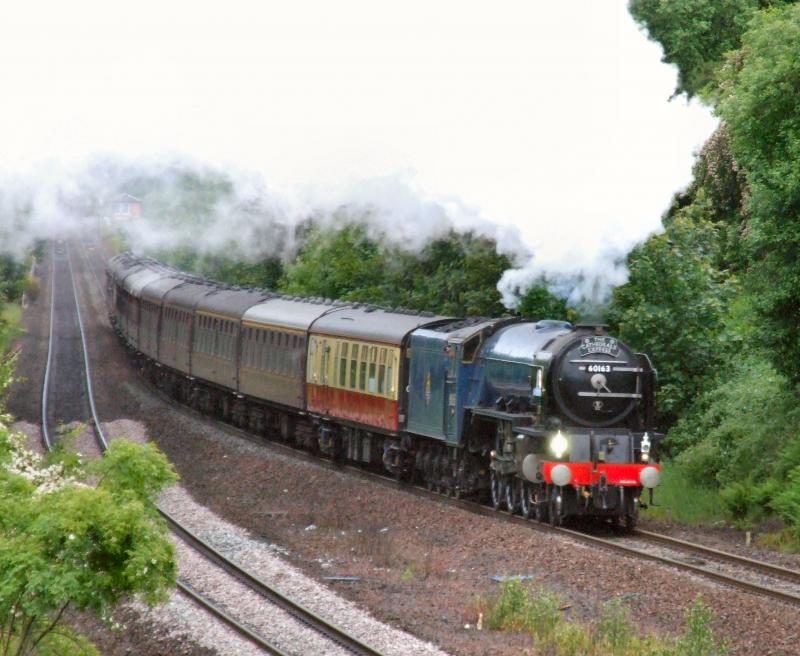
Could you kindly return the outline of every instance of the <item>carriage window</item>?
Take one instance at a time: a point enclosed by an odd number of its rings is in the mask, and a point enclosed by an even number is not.
[[[348,350],[348,343],[345,342],[341,344],[341,346],[339,365],[339,386],[344,387],[346,383],[347,362]]]
[[[309,342],[307,365],[307,379],[310,381],[314,380],[313,372],[314,368],[314,362],[316,350],[316,345],[317,343],[315,338],[311,338]]]
[[[270,372],[274,371],[276,358],[276,353],[271,342],[272,342],[272,335],[271,331],[264,331],[264,344],[263,348],[265,353],[265,369]]]
[[[385,364],[380,364],[378,367],[378,377],[377,381],[378,387],[378,393],[382,395],[385,394],[385,382],[386,368]]]
[[[358,364],[358,354],[359,346],[353,343],[352,348],[350,364],[350,372],[349,387],[352,389],[356,389],[356,383]]]
[[[393,364],[395,358],[391,357],[388,364],[387,373],[387,386],[391,395],[393,395],[395,391],[395,385],[393,375]]]
[[[364,392],[366,388],[366,383],[367,363],[366,361],[360,361],[359,384],[359,389]]]
[[[377,366],[375,362],[370,362],[369,365],[368,386],[367,391],[371,393],[377,392],[377,383],[376,374]]]
[[[340,356],[341,342],[337,340],[335,343],[335,347],[333,357],[333,364],[332,381],[335,386],[338,383],[339,377],[340,360]]]

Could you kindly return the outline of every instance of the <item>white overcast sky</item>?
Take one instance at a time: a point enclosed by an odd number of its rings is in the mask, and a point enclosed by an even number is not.
[[[660,48],[646,39],[628,15],[625,0],[470,2],[462,0],[221,2],[209,3],[176,1],[76,2],[7,2],[0,11],[0,169],[15,170],[47,158],[73,165],[97,150],[137,157],[166,152],[184,153],[207,163],[261,171],[269,185],[291,194],[310,189],[341,189],[356,180],[399,175],[427,198],[456,198],[492,222],[515,225],[543,260],[583,256],[610,247],[627,247],[656,228],[673,192],[689,182],[692,156],[716,125],[708,110],[680,99],[668,102],[675,85],[675,71],[660,62]]]

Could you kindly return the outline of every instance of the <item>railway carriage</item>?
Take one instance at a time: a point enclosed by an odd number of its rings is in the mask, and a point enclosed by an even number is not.
[[[194,308],[201,298],[210,293],[215,287],[204,281],[189,281],[166,291],[162,297],[159,342],[160,363],[165,365],[189,377],[192,375],[192,363],[194,335]]]
[[[188,281],[189,277],[175,272],[161,277],[146,284],[141,290],[141,315],[139,349],[143,354],[160,362],[164,360],[164,355],[161,351],[161,341],[159,337],[165,333],[162,325],[165,319],[162,306],[165,294]]]
[[[320,421],[320,446],[323,451],[337,456],[345,452],[354,460],[373,461],[372,444],[383,443],[382,461],[391,471],[397,472],[404,467],[404,448],[397,436],[406,421],[406,396],[403,391],[407,383],[408,371],[404,356],[406,343],[411,332],[420,326],[438,323],[446,319],[432,314],[395,311],[369,306],[358,305],[336,308],[318,318],[309,329],[306,385],[308,411]],[[387,439],[373,439],[374,434],[388,435]]]
[[[135,322],[134,311],[134,300],[130,296],[127,290],[123,287],[125,279],[133,273],[145,270],[146,266],[145,261],[135,258],[128,254],[120,254],[111,259],[108,264],[107,273],[107,291],[112,310],[112,318],[116,328],[124,339],[129,343],[129,323]]]
[[[212,288],[208,293],[198,297],[194,306],[191,372],[193,377],[214,383],[233,392],[239,392],[239,359],[242,318],[248,309],[270,297],[271,293],[258,290]],[[179,303],[179,298],[172,298]]]
[[[239,392],[253,398],[271,399],[276,404],[296,410],[305,410],[307,333],[312,323],[324,314],[336,308],[337,304],[317,299],[288,299],[276,297],[250,307],[242,317],[242,344]]]

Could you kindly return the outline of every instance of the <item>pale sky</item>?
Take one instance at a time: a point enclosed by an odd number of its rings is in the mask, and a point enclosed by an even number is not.
[[[94,2],[6,2],[0,12],[0,170],[13,171],[47,158],[72,165],[99,151],[136,157],[166,152],[182,153],[205,162],[261,172],[269,185],[288,194],[335,193],[360,180],[399,175],[427,198],[459,200],[493,222],[517,226],[540,260],[560,267],[610,248],[626,248],[656,228],[673,192],[690,182],[692,155],[710,134],[716,122],[707,109],[680,99],[667,102],[675,86],[675,71],[660,62],[660,49],[639,31],[628,14],[625,0],[466,2],[462,0],[411,0],[402,3],[360,0],[204,3],[179,1]]]

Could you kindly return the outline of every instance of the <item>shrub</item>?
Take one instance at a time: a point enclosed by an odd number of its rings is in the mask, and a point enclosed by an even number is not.
[[[781,491],[776,493],[771,502],[771,506],[775,511],[786,523],[790,525],[796,540],[800,543],[800,465],[789,473],[788,481]]]
[[[519,580],[509,580],[501,583],[500,593],[493,609],[487,619],[487,626],[492,629],[499,630],[518,630],[526,627],[525,618],[529,603],[529,596],[528,591]]]
[[[35,301],[38,297],[40,293],[40,283],[39,279],[35,276],[29,274],[26,276],[25,283],[25,293],[29,301]]]
[[[717,642],[711,627],[713,612],[698,598],[685,615],[686,629],[678,640],[663,640],[651,635],[639,636],[623,602],[617,598],[603,605],[600,621],[594,629],[579,623],[563,620],[560,611],[560,601],[557,596],[543,589],[532,591],[516,579],[502,583],[500,592],[494,604],[487,613],[489,629],[527,630],[533,638],[539,653],[564,656],[722,656],[728,652],[725,644]],[[472,611],[473,616],[485,608],[483,600],[477,600]]]
[[[634,635],[634,631],[629,619],[628,612],[621,599],[615,599],[603,605],[601,619],[597,629],[596,639],[612,653],[617,653],[627,647]]]
[[[718,642],[714,635],[711,625],[713,614],[710,608],[703,603],[702,599],[698,597],[691,608],[685,612],[686,630],[676,643],[675,656],[723,656],[729,652],[724,642]]]

